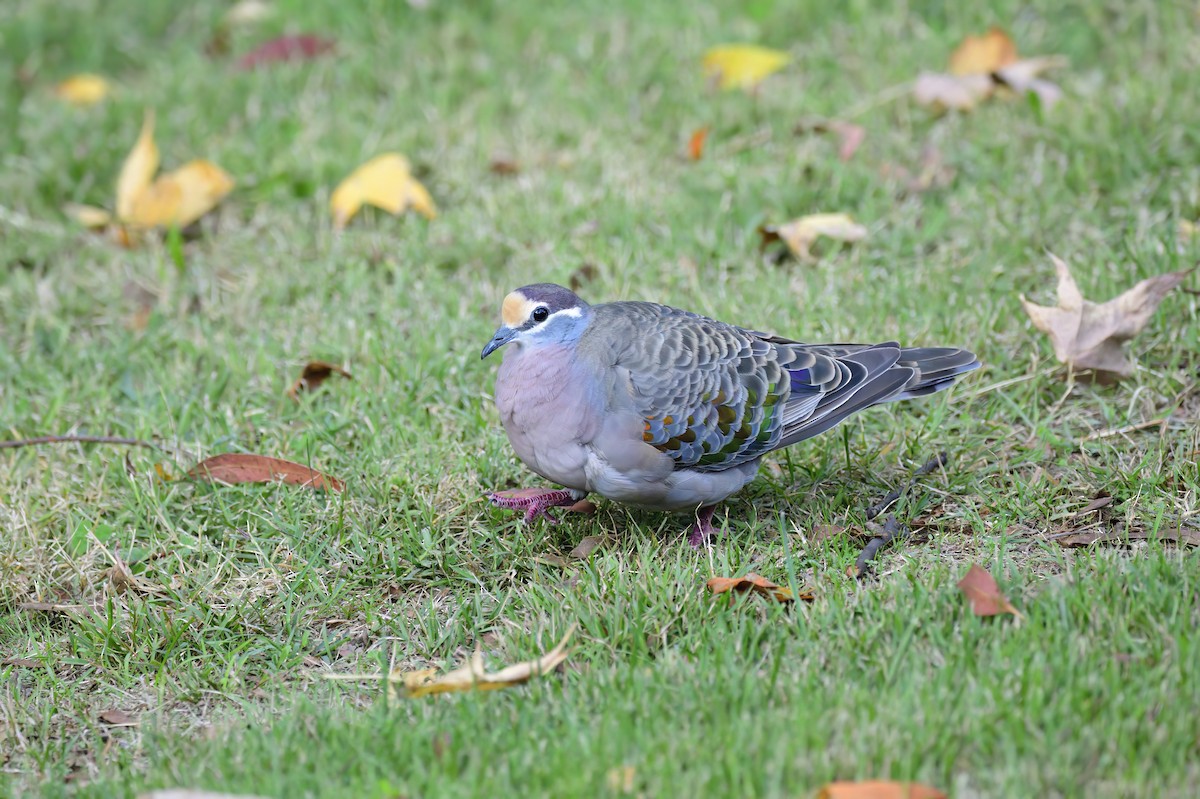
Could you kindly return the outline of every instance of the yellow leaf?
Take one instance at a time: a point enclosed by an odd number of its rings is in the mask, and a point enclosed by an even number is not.
[[[330,206],[336,227],[343,228],[364,204],[375,206],[397,216],[410,207],[430,219],[436,218],[436,208],[426,188],[412,177],[408,160],[398,153],[386,153],[370,160],[359,167],[338,185],[330,199]]]
[[[149,187],[159,164],[159,152],[154,140],[154,115],[152,111],[148,111],[145,116],[141,132],[137,141],[124,162],[117,182],[116,213],[119,219],[128,219],[137,198]]]
[[[468,663],[439,677],[435,676],[436,672],[428,669],[405,673],[398,675],[407,696],[414,698],[431,694],[477,690],[493,690],[507,687],[525,682],[534,676],[539,676],[550,672],[566,659],[569,653],[567,646],[574,632],[573,626],[554,648],[539,658],[510,666],[491,674],[484,672],[481,654],[477,649]]]
[[[866,227],[855,222],[847,213],[822,213],[801,217],[786,224],[774,227],[763,227],[760,231],[764,238],[764,245],[776,240],[782,240],[795,256],[803,260],[811,260],[810,248],[819,236],[823,236],[845,242],[855,242],[864,239],[868,233]]]
[[[705,75],[718,81],[719,87],[723,89],[741,88],[746,89],[754,88],[768,76],[782,68],[789,60],[788,53],[754,45],[728,45],[711,49],[704,55],[702,64]]]
[[[218,166],[206,160],[194,160],[171,172],[162,175],[136,198],[125,220],[132,224],[146,227],[159,226],[171,226],[186,227],[214,208],[234,187],[233,179]]]
[[[1017,49],[1015,44],[1003,29],[994,26],[985,34],[981,36],[968,35],[951,54],[948,70],[954,75],[988,74],[1017,61]]]
[[[57,85],[54,90],[56,95],[61,99],[72,104],[84,106],[96,104],[107,97],[111,90],[111,86],[107,80],[99,75],[83,73],[68,78]]]
[[[82,204],[70,203],[64,206],[63,210],[66,215],[85,227],[91,229],[102,228],[108,225],[112,219],[112,215],[105,209]]]

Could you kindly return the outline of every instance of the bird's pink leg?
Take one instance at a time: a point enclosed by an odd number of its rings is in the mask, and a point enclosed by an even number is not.
[[[718,532],[712,522],[717,506],[711,505],[699,509],[695,523],[688,529],[688,541],[692,548],[698,548],[716,537]]]
[[[559,520],[549,512],[549,508],[572,505],[580,499],[579,492],[564,489],[556,490],[531,488],[510,490],[490,493],[487,498],[494,506],[512,510],[524,511],[524,522],[529,523],[540,517],[553,524],[557,524]]]

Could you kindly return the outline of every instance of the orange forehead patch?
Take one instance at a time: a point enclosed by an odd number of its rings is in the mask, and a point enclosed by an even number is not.
[[[502,305],[502,322],[509,327],[518,327],[524,324],[528,317],[533,303],[519,291],[513,291],[506,296]]]

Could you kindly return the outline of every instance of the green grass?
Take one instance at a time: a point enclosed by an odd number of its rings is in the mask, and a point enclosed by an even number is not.
[[[1191,98],[1200,25],[1192,7],[1150,2],[943,4],[720,3],[686,9],[618,2],[563,4],[278,3],[275,18],[232,35],[235,55],[276,33],[314,31],[338,38],[335,57],[243,73],[203,55],[225,5],[15,1],[0,26],[0,438],[75,432],[157,439],[168,451],[73,445],[0,450],[0,658],[35,658],[40,666],[0,666],[0,790],[12,795],[123,796],[177,784],[281,796],[619,795],[610,775],[633,767],[633,795],[808,796],[830,778],[919,779],[961,796],[1188,796],[1200,779],[1198,554],[1159,543],[1065,551],[1051,536],[1099,522],[1153,530],[1197,523],[1200,301],[1177,291],[1132,345],[1140,371],[1115,389],[1065,384],[1048,345],[1023,316],[1016,295],[1052,300],[1051,251],[1069,260],[1086,295],[1105,300],[1142,278],[1195,263],[1200,248],[1175,239],[1178,220],[1200,218],[1200,109]],[[687,519],[601,503],[598,515],[525,528],[481,499],[490,488],[537,484],[513,457],[489,398],[495,363],[478,361],[508,289],[539,280],[565,282],[586,263],[597,272],[580,290],[588,300],[652,299],[809,340],[886,340],[971,346],[987,366],[948,395],[864,413],[839,430],[772,458],[762,477],[727,507],[727,537],[697,554],[679,540]],[[150,106],[165,168],[208,157],[235,176],[239,187],[175,256],[163,241],[130,251],[69,225],[59,210],[66,201],[111,206],[115,176]],[[938,69],[959,38],[996,22],[1010,29],[1024,54],[1067,54],[1063,104],[1048,112],[1016,99],[937,119],[890,90],[925,69]],[[507,691],[388,703],[380,684],[331,683],[322,674],[457,664],[478,645],[494,666],[535,656],[577,622],[577,647],[562,672]],[[368,156],[404,151],[441,208],[437,221],[367,212],[335,236],[326,207],[333,185]],[[215,487],[155,479],[156,462],[178,475],[202,456],[243,450],[303,461],[348,481],[340,496],[280,487]],[[761,258],[756,226],[818,211],[848,211],[871,228],[868,240],[807,265]],[[879,556],[877,580],[845,577],[863,544],[864,509],[941,449],[952,459],[896,509],[916,534]],[[789,50],[794,61],[755,95],[710,92],[697,67],[707,46],[748,40]],[[815,590],[815,602],[793,608],[707,597],[705,579],[750,571]],[[953,585],[972,561],[990,568],[1025,619],[974,619]],[[839,163],[832,138],[793,135],[798,120],[854,112],[869,136],[851,162]],[[80,70],[111,75],[119,94],[92,110],[62,107],[48,87]],[[949,187],[909,196],[891,166],[914,168],[930,143],[957,172]],[[344,363],[353,374],[293,403],[283,392],[311,357]],[[712,128],[703,161],[684,160],[686,137],[701,124]],[[555,565],[584,536],[607,539],[591,558]],[[108,571],[119,555],[140,582],[120,593]],[[138,727],[107,727],[98,716],[113,707],[136,715]],[[21,610],[34,601],[93,607],[73,614]],[[1164,427],[1087,438],[1170,414]],[[488,171],[498,154],[522,163],[516,177]],[[1102,490],[1115,500],[1098,514],[1076,515]],[[832,523],[850,533],[814,543],[812,530]]]

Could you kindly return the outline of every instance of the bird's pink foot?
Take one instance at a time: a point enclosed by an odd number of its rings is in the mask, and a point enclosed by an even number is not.
[[[694,550],[716,538],[718,532],[712,522],[717,506],[713,505],[700,508],[695,523],[688,529],[688,542]]]
[[[564,489],[556,490],[529,488],[493,492],[487,496],[488,500],[497,507],[513,510],[524,511],[524,523],[530,523],[540,517],[553,524],[557,524],[559,520],[549,512],[549,508],[574,505],[580,497],[577,492]]]

